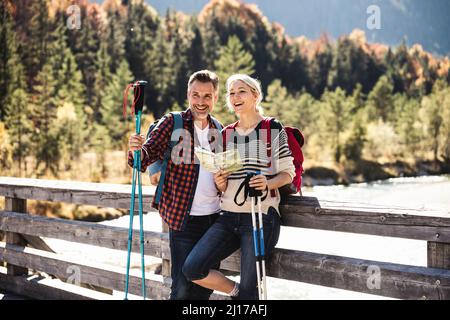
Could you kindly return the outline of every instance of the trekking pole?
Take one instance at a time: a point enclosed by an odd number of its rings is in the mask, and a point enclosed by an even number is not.
[[[263,300],[267,300],[267,293],[266,278],[265,257],[264,237],[263,224],[262,210],[261,205],[262,207],[261,200],[261,196],[258,196],[257,199],[258,203],[259,221],[259,230],[260,252],[261,259],[262,277],[262,292]]]
[[[251,203],[253,234],[255,252],[256,262],[257,281],[258,291],[258,298],[261,300],[266,300],[265,285],[265,276],[264,253],[264,244],[263,227],[261,205],[261,201],[262,191],[249,187],[249,195],[251,199]],[[258,220],[259,227],[258,229],[255,208],[255,198],[258,203],[258,209],[259,213]],[[255,175],[259,175],[260,173],[250,174],[250,178]]]
[[[130,207],[130,219],[128,239],[127,266],[126,272],[125,295],[125,300],[128,300],[129,280],[130,261],[132,244],[133,222],[135,203],[136,181],[138,184],[138,205],[140,224],[140,247],[141,259],[142,281],[142,294],[144,301],[146,297],[145,274],[144,251],[143,217],[142,185],[141,176],[141,151],[137,149],[134,153],[134,158],[132,180],[132,187]],[[129,89],[133,87],[134,99],[132,104],[131,113],[135,115],[136,130],[136,134],[140,135],[141,124],[141,120],[144,98],[144,90],[146,81],[138,81],[128,85],[124,93],[124,98],[123,113],[125,117],[126,115],[127,97]]]

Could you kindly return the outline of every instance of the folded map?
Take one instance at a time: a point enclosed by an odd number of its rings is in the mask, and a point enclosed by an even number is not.
[[[238,151],[234,149],[219,153],[214,153],[204,149],[200,147],[196,147],[194,151],[196,155],[204,169],[210,172],[215,173],[221,170],[232,173],[242,168],[242,164],[240,155]]]

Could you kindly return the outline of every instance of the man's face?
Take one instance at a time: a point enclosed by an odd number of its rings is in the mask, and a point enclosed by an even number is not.
[[[190,90],[188,92],[188,97],[189,105],[193,113],[195,120],[202,120],[206,119],[209,113],[213,111],[214,105],[217,101],[218,97],[211,82],[204,83],[196,80],[191,84]]]

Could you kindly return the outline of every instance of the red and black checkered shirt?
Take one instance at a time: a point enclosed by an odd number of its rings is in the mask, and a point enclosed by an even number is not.
[[[183,120],[183,128],[189,133],[190,143],[182,143],[184,135],[181,136],[180,141],[173,149],[171,154],[177,154],[183,158],[183,152],[190,154],[189,161],[182,161],[176,164],[171,157],[168,162],[163,189],[159,205],[155,203],[155,197],[152,203],[152,207],[158,210],[162,218],[172,230],[183,230],[186,218],[190,212],[199,175],[199,164],[195,164],[194,145],[195,141],[194,134],[194,119],[191,110],[188,109],[181,113]],[[142,152],[144,156],[141,165],[141,171],[145,172],[148,166],[158,160],[162,160],[169,145],[174,125],[174,120],[172,114],[164,116],[161,123],[151,132],[149,137],[143,146]],[[128,165],[133,168],[133,154],[130,150],[128,153]],[[214,146],[215,136],[213,135],[210,140],[211,150],[215,152]],[[208,115],[209,127],[217,129],[210,117]]]

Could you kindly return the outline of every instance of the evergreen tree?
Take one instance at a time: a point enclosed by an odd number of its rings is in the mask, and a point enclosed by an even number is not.
[[[2,22],[0,25],[0,45],[3,49],[0,55],[0,119],[5,119],[9,135],[9,143],[11,143],[13,160],[18,163],[19,175],[22,175],[22,169],[25,157],[28,153],[30,149],[30,145],[31,123],[29,119],[30,110],[29,103],[29,97],[26,91],[25,73],[17,51],[17,46],[16,35],[12,29],[13,23],[10,13],[6,10],[5,3],[0,3],[0,15]]]
[[[420,146],[421,140],[421,126],[420,121],[417,116],[420,108],[419,102],[415,99],[410,99],[406,100],[399,113],[399,117],[397,122],[396,131],[399,135],[404,150],[403,154],[406,156],[408,155],[415,159],[420,155],[418,146]]]
[[[56,22],[54,31],[49,35],[48,58],[36,79],[37,84],[32,88],[36,96],[33,106],[34,110],[32,118],[36,129],[33,141],[35,145],[36,161],[36,170],[42,162],[45,168],[38,172],[39,175],[46,174],[49,170],[54,176],[58,176],[59,163],[62,158],[65,162],[66,167],[80,155],[86,134],[86,119],[85,114],[84,87],[82,83],[82,77],[72,53],[68,46],[63,20],[59,18]],[[73,120],[77,124],[71,125],[72,130],[66,130],[65,124]],[[65,108],[62,112],[59,108]],[[75,114],[75,120],[71,115]]]
[[[361,83],[363,87],[363,92],[368,92],[371,88],[371,82],[369,81],[368,72],[369,58],[362,49],[357,46],[354,42],[347,38],[339,40],[333,52],[333,58],[329,72],[327,85],[329,89],[333,90],[339,87],[345,90],[347,94],[351,94],[353,91],[357,83]]]
[[[327,138],[328,142],[331,143],[331,147],[334,152],[334,160],[338,163],[340,163],[343,153],[344,143],[342,136],[344,131],[348,128],[349,124],[351,105],[348,101],[344,89],[338,88],[333,92],[329,91],[325,91],[322,97],[322,104],[321,115],[322,119],[323,133]]]
[[[298,100],[290,95],[285,87],[283,87],[280,80],[276,79],[268,88],[267,96],[263,104],[264,110],[264,114],[270,116],[274,117],[280,120],[283,124],[288,125],[295,125],[299,122],[300,116],[300,108],[298,104]]]
[[[95,85],[97,72],[96,67],[98,63],[97,58],[98,58],[97,53],[100,47],[100,39],[101,33],[104,27],[102,21],[97,17],[101,14],[96,11],[88,11],[88,6],[81,4],[80,6],[82,21],[81,29],[73,29],[65,28],[65,31],[68,38],[68,44],[76,60],[76,62],[82,74],[82,82],[85,88],[84,89],[85,98],[84,99],[89,106],[94,106],[98,93],[96,90]],[[56,19],[58,25],[65,23],[65,12],[57,12]],[[61,17],[63,21],[59,21]]]
[[[57,80],[54,75],[52,63],[51,59],[49,59],[37,76],[35,85],[33,89],[36,97],[33,104],[34,111],[32,116],[34,127],[34,133],[32,137],[34,155],[36,160],[36,164],[35,168],[38,176],[44,176],[49,170],[57,177],[58,168],[58,163],[60,159],[60,153],[58,141],[57,129],[55,125],[55,121],[57,113],[58,99],[56,88],[57,86]],[[43,162],[44,168],[39,169]]]
[[[438,153],[440,145],[441,145],[440,140],[442,136],[441,133],[444,129],[444,120],[442,116],[443,110],[445,110],[446,96],[445,84],[441,81],[435,83],[435,85],[433,89],[433,93],[429,96],[422,99],[422,106],[420,114],[421,117],[424,121],[425,128],[424,132],[431,146],[433,153],[433,160],[437,162],[439,153]]]
[[[151,72],[148,76],[150,82],[149,89],[149,98],[147,101],[148,106],[156,118],[160,118],[170,106],[174,104],[175,100],[172,94],[175,86],[176,76],[172,70],[170,54],[171,50],[171,45],[165,36],[166,28],[164,24],[160,24],[154,40],[154,45],[149,55],[147,62]]]
[[[331,64],[333,59],[331,46],[327,42],[323,51],[314,56],[312,60],[309,65],[309,78],[310,82],[308,86],[308,90],[317,100],[321,97],[327,85],[328,74],[330,70]]]
[[[123,91],[126,87],[133,79],[132,75],[129,69],[129,65],[124,58],[117,68],[117,73],[112,76],[111,80],[106,87],[104,91],[104,99],[102,100],[101,111],[101,115],[102,123],[106,128],[111,141],[111,145],[113,148],[122,149],[124,145],[124,139],[127,139],[127,129],[122,111]],[[130,114],[130,105],[128,105],[128,114]],[[96,130],[98,132],[103,132],[102,130]]]
[[[3,122],[0,121],[0,174],[5,175],[8,173],[5,171],[10,169],[12,164],[12,150],[10,142],[8,133]]]
[[[29,6],[29,10],[32,14],[32,16],[28,23],[24,25],[24,33],[26,36],[26,40],[19,47],[19,51],[24,62],[24,68],[27,73],[27,81],[28,85],[34,85],[36,77],[45,64],[48,54],[47,48],[48,44],[49,27],[48,4],[48,0],[37,0],[35,1],[30,1]]]
[[[125,58],[125,33],[124,22],[118,11],[109,10],[107,14],[106,41],[107,51],[110,56],[110,71],[115,74],[121,61]]]
[[[216,71],[220,79],[220,94],[218,104],[214,112],[217,117],[224,123],[231,123],[235,118],[234,114],[230,113],[226,105],[226,80],[233,74],[240,73],[250,75],[254,74],[254,68],[255,64],[251,55],[251,54],[244,50],[242,44],[236,36],[231,36],[228,41],[227,45],[221,48],[219,53],[220,57],[215,64]]]
[[[391,119],[393,108],[392,96],[393,92],[393,86],[388,77],[386,76],[382,76],[368,96],[368,105],[370,109],[369,113],[374,116],[382,118],[382,120],[386,122],[389,119]]]

